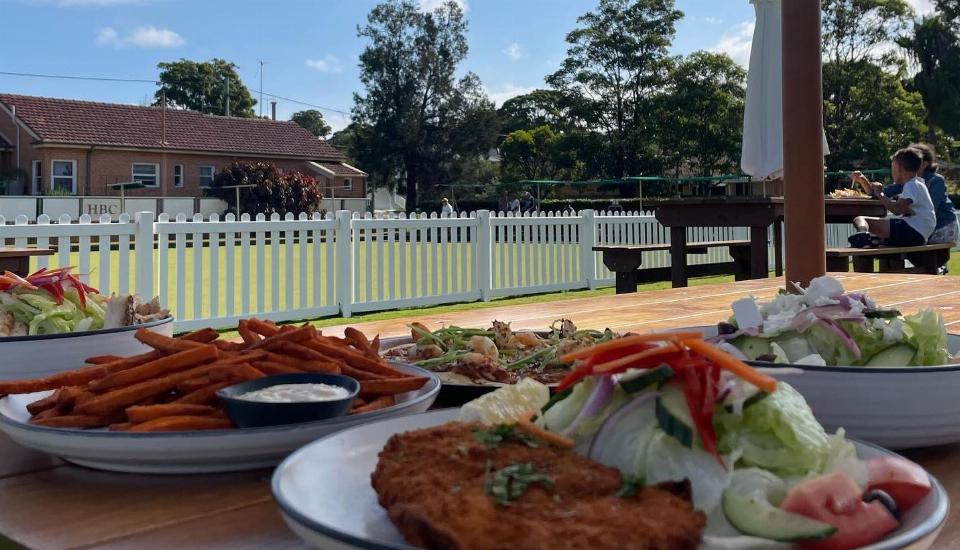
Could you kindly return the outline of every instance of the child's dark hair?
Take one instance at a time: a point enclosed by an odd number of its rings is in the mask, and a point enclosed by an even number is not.
[[[923,161],[923,157],[922,152],[914,148],[909,147],[898,150],[891,158],[891,159],[908,172],[915,173],[919,171]]]
[[[927,163],[930,171],[937,172],[939,168],[937,161],[936,153],[934,149],[931,145],[925,143],[921,143],[911,143],[909,147],[917,150],[921,153],[923,161]]]

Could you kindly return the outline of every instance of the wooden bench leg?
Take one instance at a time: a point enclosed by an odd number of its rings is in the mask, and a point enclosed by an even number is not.
[[[935,251],[929,252],[918,252],[907,255],[907,260],[911,262],[916,268],[920,269],[923,273],[935,275],[938,274],[939,268],[944,264],[939,263],[939,258]]]
[[[632,271],[628,272],[616,272],[616,294],[628,294],[637,292],[638,278],[638,271]]]
[[[846,256],[828,256],[826,259],[827,272],[838,272],[845,273],[849,271],[849,265],[850,259]]]
[[[782,221],[778,219],[775,221],[773,226],[774,230],[774,248],[775,270],[776,277],[783,276],[783,230]]]
[[[899,254],[894,256],[883,256],[878,258],[878,273],[895,273],[904,271],[904,266],[903,259],[899,257]]]
[[[874,257],[854,256],[853,261],[854,271],[858,273],[874,273]]]
[[[751,278],[758,279],[766,278],[769,276],[768,255],[768,240],[767,238],[768,226],[756,226],[750,228],[751,252]]]
[[[751,247],[730,247],[729,252],[735,263],[735,272],[734,270],[735,281],[742,281],[751,279]]]
[[[675,288],[688,286],[686,247],[686,227],[671,227],[671,274],[672,286]]]

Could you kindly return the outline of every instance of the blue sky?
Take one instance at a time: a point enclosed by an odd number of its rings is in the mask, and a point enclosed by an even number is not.
[[[0,71],[150,79],[157,77],[156,63],[183,58],[198,60],[220,57],[235,62],[247,87],[259,89],[259,60],[265,60],[263,91],[321,106],[349,111],[353,92],[360,91],[356,63],[365,43],[356,36],[356,26],[363,23],[375,0],[68,0],[0,0],[6,54],[0,58]],[[565,51],[564,35],[575,26],[576,18],[596,5],[595,0],[462,0],[469,22],[469,54],[462,68],[478,74],[491,97],[498,102],[542,85],[544,76],[556,69]],[[676,6],[686,14],[678,26],[672,52],[682,55],[700,49],[725,51],[745,66],[748,60],[754,15],[748,0],[676,0]],[[0,75],[0,91],[5,92],[128,103],[142,103],[151,97],[155,88],[149,84],[48,80]],[[277,117],[288,118],[292,112],[308,107],[279,100]],[[348,124],[347,117],[328,110],[325,115],[336,130]],[[425,10],[441,0],[417,0]],[[910,0],[922,10],[930,0]],[[265,98],[264,113],[268,111],[269,99]]]

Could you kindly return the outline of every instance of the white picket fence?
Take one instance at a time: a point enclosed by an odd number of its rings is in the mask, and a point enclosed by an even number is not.
[[[329,216],[235,216],[158,216],[146,211],[114,221],[106,214],[95,221],[85,214],[75,224],[66,214],[55,221],[42,214],[31,224],[24,215],[8,225],[0,216],[0,246],[54,246],[57,255],[32,259],[36,267],[76,265],[84,281],[106,292],[126,293],[132,290],[146,296],[158,295],[162,303],[176,314],[178,331],[204,326],[225,327],[251,315],[279,321],[496,298],[573,289],[595,288],[612,284],[615,278],[592,249],[594,245],[669,243],[669,231],[658,223],[651,212],[596,212],[588,210],[575,215],[552,213],[518,217],[482,211],[450,218],[419,216],[360,217],[345,210]],[[746,239],[746,228],[698,228],[689,230],[689,242]],[[643,267],[668,267],[671,261],[667,250],[645,253]],[[688,258],[691,263],[731,262],[725,248]],[[831,246],[843,244],[852,230],[844,226],[829,226],[827,242]]]

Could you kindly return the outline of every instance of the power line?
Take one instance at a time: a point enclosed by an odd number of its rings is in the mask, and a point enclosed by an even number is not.
[[[0,75],[21,77],[42,78],[72,80],[97,81],[111,82],[144,83],[160,85],[160,81],[156,80],[124,78],[100,77],[65,75],[58,75],[34,73],[28,73],[5,71],[0,71]],[[323,111],[333,112],[347,116],[351,116],[350,112],[345,110],[322,106],[274,94],[268,93],[264,91],[248,88],[249,91],[255,94],[317,109]]]

